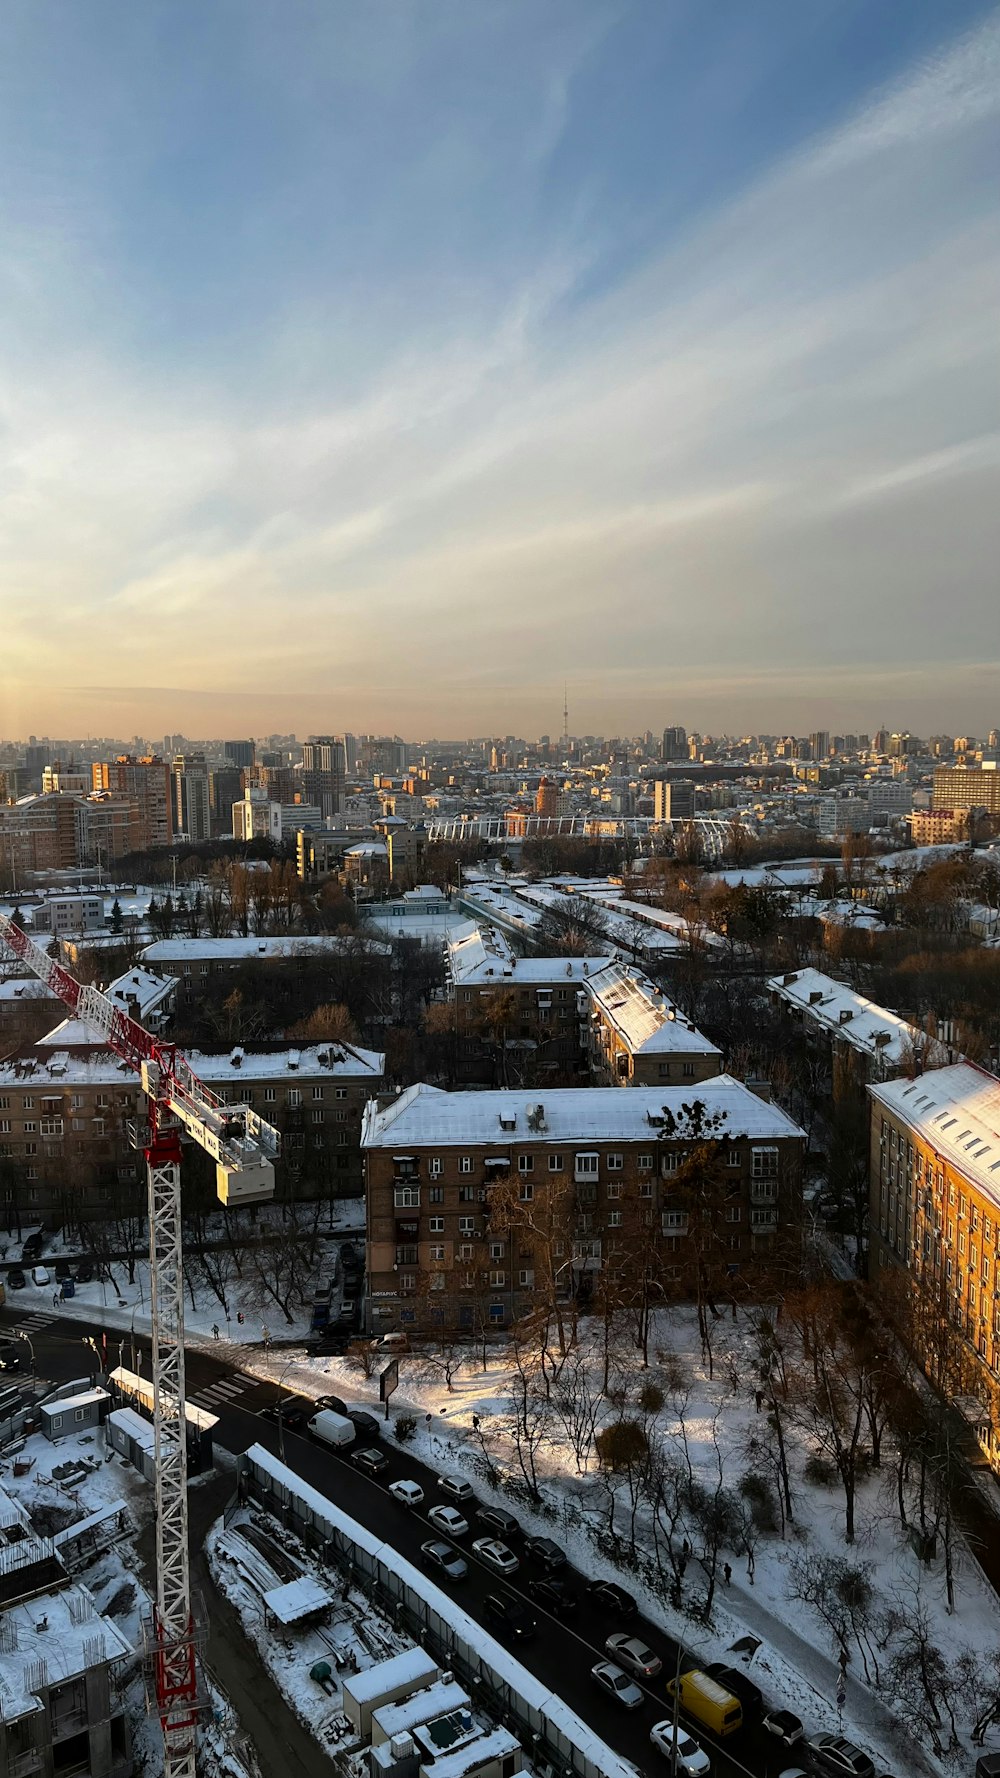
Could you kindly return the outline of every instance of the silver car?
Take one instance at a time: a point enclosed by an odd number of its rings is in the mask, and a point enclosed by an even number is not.
[[[641,1688],[621,1667],[610,1661],[601,1661],[592,1667],[591,1676],[595,1683],[624,1708],[629,1710],[641,1707],[645,1701],[645,1695]]]
[[[662,1661],[641,1639],[625,1632],[616,1632],[605,1640],[605,1653],[633,1676],[639,1678],[653,1678],[662,1671]]]
[[[486,1566],[502,1576],[508,1577],[516,1573],[520,1566],[519,1561],[507,1545],[498,1540],[490,1538],[480,1538],[473,1541],[472,1550]]]

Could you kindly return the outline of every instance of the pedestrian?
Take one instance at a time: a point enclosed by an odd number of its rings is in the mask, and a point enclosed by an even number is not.
[[[220,1337],[220,1330],[217,1323],[212,1326],[213,1337],[217,1342]]]
[[[61,1291],[56,1290],[53,1297],[53,1306],[58,1307],[61,1297]]]
[[[758,1388],[755,1393],[756,1411],[759,1415],[761,1411],[764,1399],[764,1393],[762,1389]]]
[[[245,1319],[244,1313],[242,1311],[238,1311],[237,1316],[238,1325],[243,1326]]]
[[[732,1576],[732,1569],[731,1564],[727,1561],[724,1565],[723,1572],[725,1584],[728,1586],[731,1582]]]

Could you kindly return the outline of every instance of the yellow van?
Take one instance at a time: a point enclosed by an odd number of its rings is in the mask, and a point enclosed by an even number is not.
[[[709,1675],[699,1670],[693,1670],[667,1683],[666,1691],[672,1700],[679,1693],[680,1708],[683,1712],[711,1730],[718,1737],[725,1737],[739,1730],[744,1722],[741,1702]]]

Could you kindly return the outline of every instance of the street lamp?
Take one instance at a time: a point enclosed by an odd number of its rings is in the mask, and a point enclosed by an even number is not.
[[[34,1384],[36,1380],[36,1364],[34,1350],[32,1341],[27,1332],[19,1328],[14,1328],[14,1335],[28,1344],[31,1358],[31,1371],[32,1383]]]

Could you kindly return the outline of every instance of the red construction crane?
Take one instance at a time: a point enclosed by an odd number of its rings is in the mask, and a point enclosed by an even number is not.
[[[153,1672],[156,1710],[164,1733],[164,1778],[195,1778],[199,1696],[189,1570],[184,1351],[184,1314],[180,1169],[182,1132],[186,1132],[216,1160],[217,1193],[224,1204],[254,1204],[270,1200],[274,1193],[274,1162],[280,1149],[280,1134],[247,1105],[226,1105],[202,1083],[175,1046],[155,1038],[98,989],[81,984],[35,944],[15,921],[0,913],[0,939],[81,1020],[91,1027],[104,1045],[138,1072],[147,1103],[147,1133],[142,1145],[147,1166],[151,1277],[152,1355],[154,1389],[157,1601],[147,1648]]]

